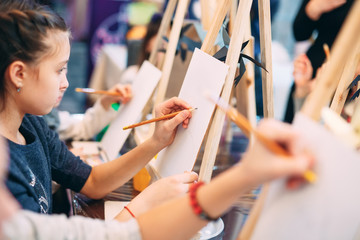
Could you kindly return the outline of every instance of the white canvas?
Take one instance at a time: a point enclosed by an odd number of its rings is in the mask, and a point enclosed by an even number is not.
[[[88,155],[92,155],[99,154],[99,150],[100,145],[99,142],[89,141],[74,141],[71,143],[73,148],[78,149],[82,148],[83,149],[83,153]]]
[[[123,131],[123,127],[133,124],[139,121],[143,109],[150,98],[161,76],[161,71],[159,70],[149,62],[145,61],[142,65],[132,85],[133,98],[127,104],[120,106],[119,113],[115,120],[113,120],[105,134],[101,142],[102,149],[105,151],[109,159],[112,160],[117,157],[118,154],[130,133],[132,129],[124,130]]]
[[[125,206],[129,204],[129,201],[105,201],[104,204],[104,219],[105,221],[112,220],[122,211]]]
[[[308,146],[315,155],[317,160],[314,171],[317,175],[317,181],[313,184],[308,184],[298,190],[290,190],[286,189],[284,180],[278,180],[271,183],[269,192],[264,207],[254,231],[252,238],[254,240],[260,239],[295,240],[315,240],[324,239],[328,240],[349,239],[355,239],[356,232],[360,225],[360,190],[359,186],[360,180],[360,154],[346,145],[325,128],[301,114],[297,114],[295,120],[294,126],[305,136],[309,144]]]
[[[187,72],[181,89],[178,97],[184,100],[197,110],[193,111],[188,129],[184,129],[179,125],[176,136],[172,144],[160,152],[156,160],[152,162],[156,170],[162,178],[187,171],[191,171],[193,167],[204,136],[214,109],[215,105],[204,97],[204,90],[215,96],[219,96],[225,80],[228,70],[228,66],[216,59],[196,48],[194,53]]]

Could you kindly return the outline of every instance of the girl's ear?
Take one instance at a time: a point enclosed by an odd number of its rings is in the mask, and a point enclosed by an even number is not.
[[[20,89],[23,87],[27,73],[28,66],[23,62],[21,61],[14,61],[14,62],[10,64],[7,71],[10,82],[16,89]]]

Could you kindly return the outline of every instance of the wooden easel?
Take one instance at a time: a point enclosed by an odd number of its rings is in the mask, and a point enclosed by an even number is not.
[[[164,101],[165,95],[169,80],[174,60],[176,49],[179,39],[181,30],[187,9],[189,0],[170,0],[165,11],[158,33],[156,37],[154,47],[151,52],[149,59],[149,62],[157,67],[162,70],[162,76],[160,80],[157,88],[143,110],[142,119],[151,111],[152,107]],[[162,38],[166,33],[169,28],[176,6],[177,6],[172,27],[170,32],[169,41],[164,59],[163,61],[158,61],[157,56],[159,50],[163,42]],[[154,129],[152,126],[146,134],[142,134],[135,130],[135,140],[138,145],[143,142],[153,133]],[[156,93],[155,101],[153,103],[153,97]]]
[[[335,94],[332,100],[330,108],[337,113],[340,114],[344,106],[346,99],[348,95],[349,91],[348,87],[352,80],[356,71],[357,65],[359,64],[360,60],[360,46],[359,42],[357,47],[355,47],[356,50],[352,52],[345,66],[338,85],[336,89]]]
[[[178,42],[185,15],[187,11],[189,0],[179,0],[178,3],[177,8],[174,19],[170,34],[169,41],[164,61],[164,64],[162,68],[162,75],[157,91],[155,100],[154,105],[156,105],[164,101],[165,95],[169,80],[175,55],[176,49]]]
[[[356,100],[355,104],[355,108],[352,116],[351,123],[352,126],[355,131],[355,132],[360,133],[360,99],[356,99],[355,102]],[[360,88],[359,86],[358,89]]]
[[[358,31],[355,30],[359,23],[360,17],[354,15],[360,13],[360,3],[358,0],[354,5],[341,30],[333,46],[332,55],[324,72],[321,76],[313,92],[309,96],[303,106],[302,112],[315,120],[318,120],[320,116],[320,109],[328,103],[332,95],[336,88],[339,84],[339,73],[343,69],[346,62],[347,58],[354,50],[354,46],[358,46],[358,42],[359,36]]]
[[[165,10],[159,29],[158,33],[156,37],[154,46],[150,53],[149,62],[156,66],[160,69],[162,68],[162,63],[158,62],[156,56],[162,44],[162,37],[164,36],[168,29],[170,25],[171,20],[178,0],[170,0]]]
[[[228,9],[230,5],[230,0],[223,0],[222,4],[220,4],[213,19],[211,27],[207,33],[201,48],[201,50],[196,51],[201,52],[199,56],[205,61],[209,61],[210,64],[214,65],[214,63],[219,61],[211,57],[210,53],[214,47],[215,41],[217,37]],[[160,177],[169,176],[176,173],[181,166],[180,166],[182,161],[175,157],[172,164],[165,160],[171,158],[171,155],[167,155],[170,151],[172,155],[176,150],[173,145],[166,149],[161,153],[160,152],[158,159],[147,166],[150,175],[155,178]],[[196,156],[194,157],[187,157],[188,161],[185,162],[186,167],[186,171],[190,171],[193,166],[195,162]],[[199,73],[193,70],[197,68],[193,64],[189,68],[193,69],[191,70],[184,81],[186,86],[189,87],[189,82],[186,82],[186,79],[192,79],[190,78]],[[226,68],[225,64],[218,63],[215,65],[220,66],[223,78],[218,81],[224,81],[226,73],[224,71]],[[181,136],[186,138],[186,135],[182,134],[174,140],[174,145],[177,140]],[[179,166],[175,168],[171,166],[173,164]],[[208,101],[203,98],[200,102]],[[209,107],[206,114],[209,114]],[[218,86],[222,88],[222,84]],[[218,88],[218,93],[221,90]],[[212,80],[214,84],[214,77]],[[164,159],[164,154],[166,156]],[[194,162],[192,163],[192,159]],[[180,94],[181,97],[181,91]]]
[[[219,1],[213,0],[200,0],[201,10],[201,22],[204,30],[209,31],[209,30],[211,27],[212,21],[213,23],[212,18],[216,15],[215,11],[216,12],[217,7],[219,7]]]
[[[255,67],[253,63],[249,61],[246,65],[246,71],[243,76],[238,85],[235,89],[236,103],[236,107],[238,111],[247,117],[253,127],[257,126],[256,125],[256,110],[255,87],[255,71],[254,67]],[[246,36],[246,39],[250,39],[249,40],[248,46],[244,49],[244,53],[250,57],[254,58],[254,37],[251,36],[250,17],[248,20],[248,24]],[[253,142],[253,137],[249,137],[249,145],[251,146]]]
[[[315,121],[319,121],[321,108],[328,103],[339,82],[339,74],[344,67],[347,58],[353,49],[353,46],[357,46],[360,33],[356,30],[360,23],[360,17],[358,13],[360,12],[360,1],[357,1],[354,5],[341,30],[333,46],[332,55],[324,72],[320,77],[316,86],[311,95],[306,100],[301,111],[302,113]],[[246,240],[250,239],[258,218],[260,214],[269,189],[269,184],[265,184],[260,194],[260,195],[251,211],[249,217],[238,237],[238,240]]]
[[[260,40],[261,48],[261,59],[268,72],[262,70],[264,111],[265,117],[273,117],[273,111],[272,77],[271,48],[270,7],[268,0],[259,0],[260,35],[262,36]],[[236,64],[239,58],[242,44],[247,30],[246,29],[249,25],[248,20],[250,16],[250,9],[252,0],[242,0],[239,5],[234,25],[234,31],[232,35],[226,62],[230,67],[221,96],[225,101],[229,101],[236,69]],[[225,115],[222,111],[216,110],[209,132],[205,147],[204,154],[199,177],[201,181],[209,182],[210,180],[221,135],[221,129],[224,123]]]

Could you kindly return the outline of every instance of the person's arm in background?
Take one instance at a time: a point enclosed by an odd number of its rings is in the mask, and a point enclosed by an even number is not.
[[[212,180],[209,184],[199,188],[195,195],[199,205],[207,215],[214,219],[225,213],[240,196],[253,187],[276,178],[291,176],[300,176],[310,167],[313,162],[312,157],[304,153],[296,152],[295,147],[298,143],[299,137],[292,129],[290,125],[286,125],[274,120],[268,120],[259,125],[259,131],[266,136],[284,146],[292,155],[289,159],[274,155],[270,152],[260,143],[256,141],[254,145],[244,156],[241,162]],[[170,239],[174,240],[181,239],[189,239],[200,229],[209,222],[202,219],[194,213],[190,203],[189,195],[170,201],[138,217],[138,221],[143,239]]]
[[[16,239],[39,240],[56,239],[60,240],[67,239],[107,240],[123,239],[126,240],[140,240],[141,238],[139,227],[135,219],[125,223],[120,223],[116,221],[106,221],[79,216],[74,216],[67,218],[65,214],[57,215],[52,215],[38,214],[33,212],[22,210],[18,210],[12,217],[7,220],[2,222],[2,234],[0,233],[0,239]]]
[[[85,112],[84,117],[81,121],[77,121],[75,122],[67,119],[72,116],[65,112],[59,112],[60,122],[60,126],[58,130],[60,139],[65,140],[69,139],[78,140],[87,140],[92,138],[98,133],[116,117],[117,112],[111,107],[112,103],[119,102],[125,104],[130,101],[132,96],[131,85],[124,85],[118,84],[109,90],[109,91],[122,93],[122,96],[115,96],[102,95],[101,98],[96,101],[93,107],[90,108]]]
[[[65,216],[41,215],[13,208],[13,212],[6,216],[0,214],[1,220],[0,237],[7,239],[66,239],[70,238],[79,239],[124,239],[128,240],[149,239],[166,240],[189,239],[199,230],[209,222],[196,215],[190,203],[189,196],[183,196],[161,205],[125,223],[121,223],[114,221],[107,222],[80,217],[65,218]],[[291,156],[286,158],[275,155],[260,143],[256,141],[254,145],[244,156],[240,163],[220,175],[208,184],[198,189],[195,195],[196,202],[208,216],[214,219],[222,215],[244,193],[255,186],[281,177],[300,176],[313,164],[313,158],[307,153],[295,151],[296,147],[300,139],[296,132],[288,125],[272,120],[266,120],[261,123],[258,129],[261,133],[285,147]],[[0,182],[0,196],[4,198],[3,191],[7,191]],[[7,205],[16,201],[10,198]],[[167,190],[164,185],[163,192]],[[4,208],[5,204],[0,206]]]
[[[325,13],[329,12],[337,8],[346,3],[346,0],[311,0],[306,6],[305,10],[306,14],[311,20],[316,21]]]
[[[317,23],[322,14],[329,12],[337,8],[346,3],[346,0],[304,0],[293,23],[293,31],[296,41],[303,41],[309,39],[313,33],[314,30],[316,29]]]

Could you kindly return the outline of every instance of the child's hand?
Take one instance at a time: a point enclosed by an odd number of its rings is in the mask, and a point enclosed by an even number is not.
[[[131,85],[127,85],[117,84],[108,91],[111,92],[119,93],[122,95],[118,96],[112,96],[106,95],[102,96],[101,101],[102,105],[107,111],[110,107],[112,103],[119,102],[125,104],[131,100],[132,96],[132,90]]]
[[[311,63],[307,56],[305,54],[301,54],[296,58],[294,62],[294,66],[293,75],[296,87],[295,92],[295,97],[302,98],[307,96],[311,91],[312,80],[313,70]]]
[[[134,214],[136,216],[138,216],[145,212],[170,200],[188,193],[189,185],[193,183],[198,179],[198,175],[194,172],[185,172],[185,173],[163,178],[155,182],[149,186],[143,191],[135,198],[131,202],[128,206]],[[120,213],[116,218],[121,221],[128,219],[127,214]]]
[[[164,115],[169,114],[173,112],[184,110],[173,118],[168,120],[163,120],[156,123],[155,127],[155,131],[152,137],[152,139],[158,143],[162,148],[172,143],[174,139],[176,132],[177,127],[180,123],[185,128],[187,128],[191,117],[191,112],[186,109],[192,108],[189,104],[182,100],[176,97],[174,97],[162,103],[155,107],[155,117],[160,117]]]
[[[260,142],[256,141],[253,147],[246,153],[245,157],[241,162],[239,166],[242,166],[244,170],[248,175],[254,186],[258,185],[271,180],[281,177],[296,177],[301,179],[304,172],[310,168],[313,164],[313,157],[302,151],[300,153],[298,146],[301,139],[300,135],[289,125],[275,120],[263,120],[258,127],[258,131],[266,137],[275,141],[290,153],[290,157],[284,157],[277,155],[270,151]]]

